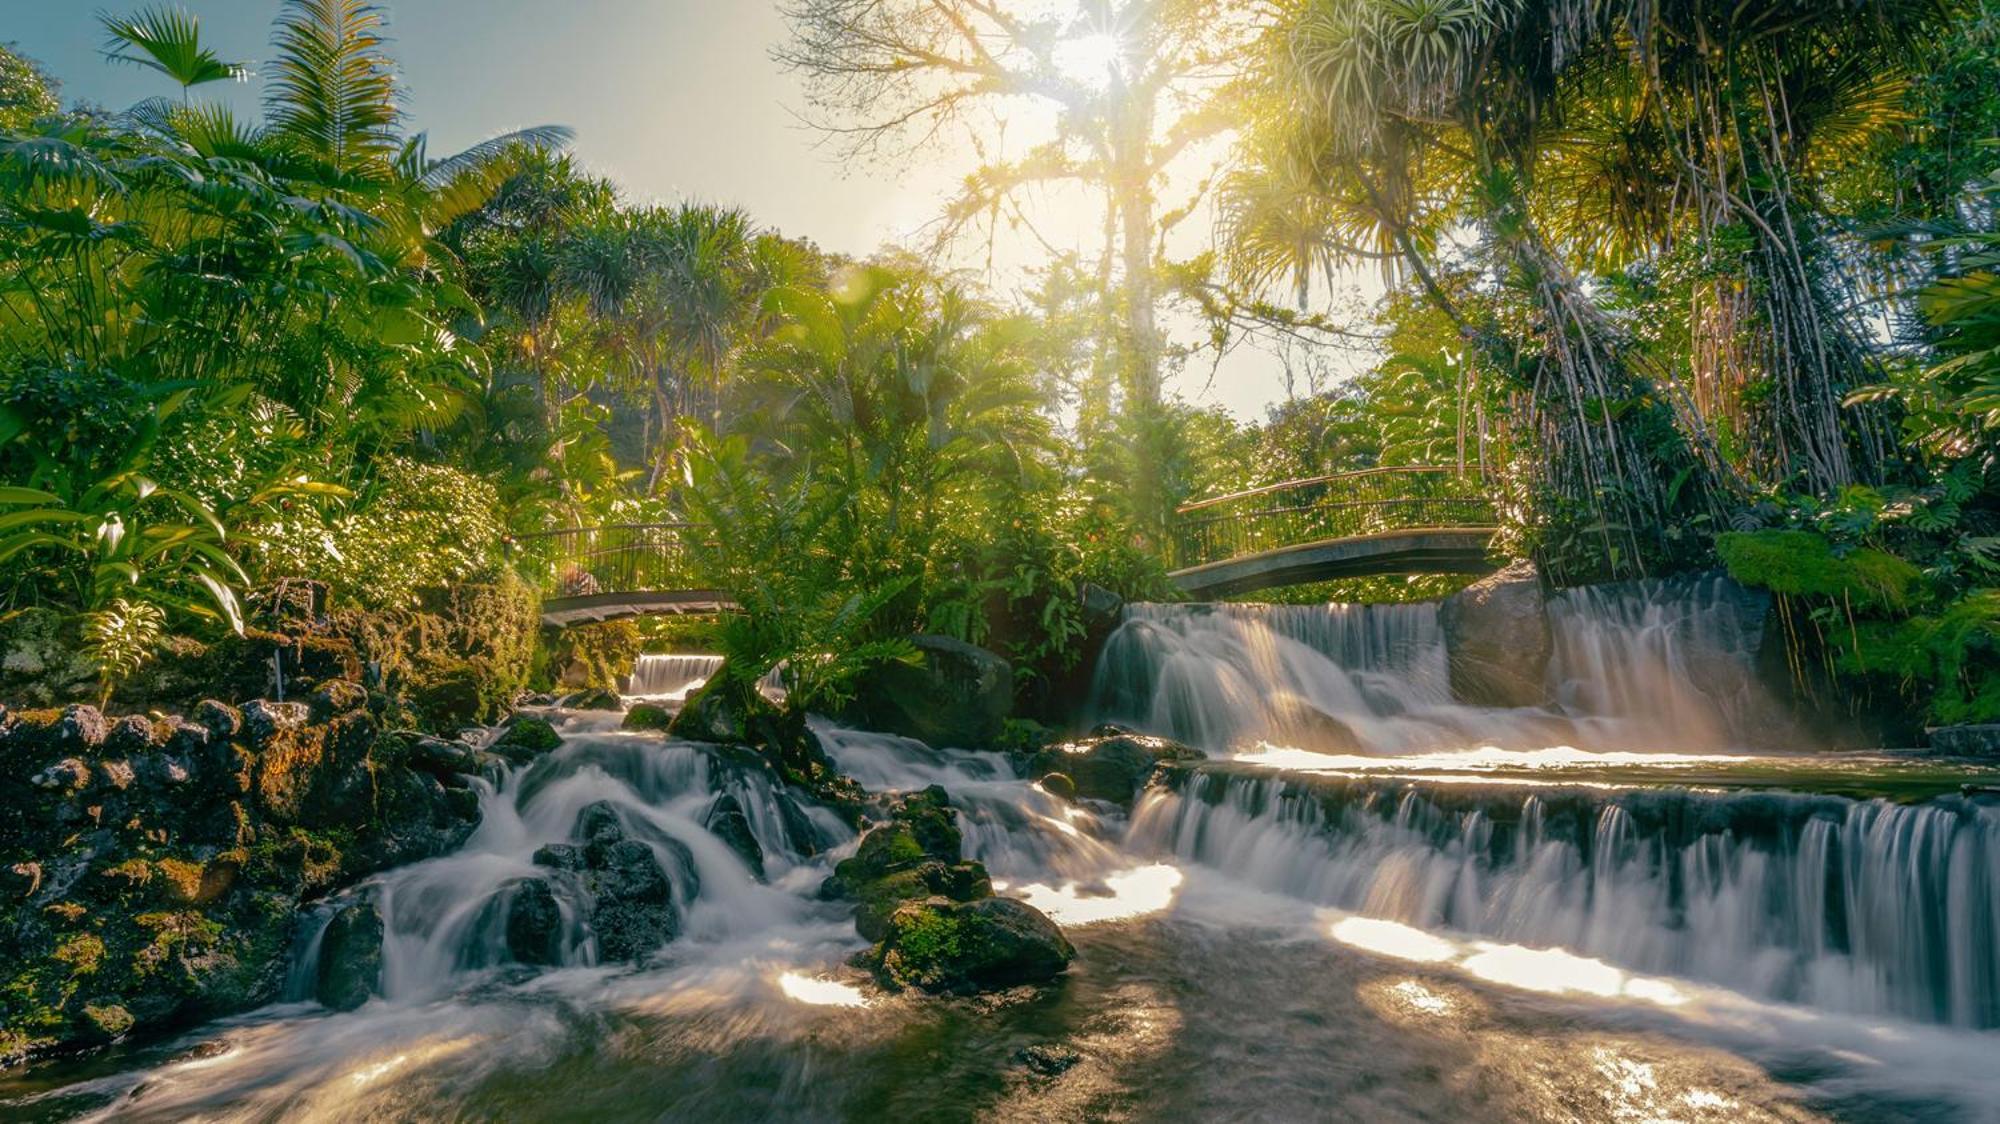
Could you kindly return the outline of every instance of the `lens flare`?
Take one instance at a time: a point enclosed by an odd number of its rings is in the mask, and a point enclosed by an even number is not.
[[[1094,33],[1066,40],[1057,44],[1052,53],[1052,61],[1057,71],[1067,80],[1101,91],[1110,85],[1115,67],[1122,55],[1122,45],[1116,36],[1108,33]]]
[[[807,1005],[856,1008],[869,1006],[869,999],[858,987],[833,980],[808,976],[795,972],[785,972],[778,979],[779,987],[788,998]]]

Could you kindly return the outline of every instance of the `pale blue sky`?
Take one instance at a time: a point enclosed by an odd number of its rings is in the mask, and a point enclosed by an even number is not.
[[[578,157],[637,201],[673,201],[685,198],[739,205],[763,223],[839,251],[864,254],[909,233],[934,215],[963,168],[938,161],[917,170],[838,166],[794,116],[802,105],[797,82],[768,57],[785,30],[772,0],[385,0],[394,52],[401,65],[410,127],[429,131],[433,152],[446,152],[508,129],[537,123],[571,126]],[[61,81],[64,96],[121,108],[152,95],[173,92],[164,78],[144,69],[105,62],[96,12],[138,10],[144,1],[103,5],[85,0],[0,0],[0,42],[12,42]],[[204,38],[225,59],[262,63],[279,0],[180,0],[201,22]],[[1246,419],[1283,393],[1274,359],[1241,355],[1228,363],[1213,389],[1204,390],[1207,368],[1182,380],[1188,397],[1219,402]],[[204,92],[254,110],[260,87],[256,80],[242,87],[207,86]]]

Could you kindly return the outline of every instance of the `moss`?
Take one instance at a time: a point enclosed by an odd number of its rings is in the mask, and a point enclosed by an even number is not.
[[[204,899],[205,868],[203,864],[174,859],[161,859],[154,864],[170,893],[176,900],[186,904]]]
[[[122,1006],[115,1004],[101,1005],[86,1005],[83,1010],[85,1018],[95,1031],[107,1038],[115,1038],[129,1031],[134,1024],[134,1017]]]
[[[95,973],[101,965],[106,954],[106,948],[102,939],[96,935],[87,933],[70,936],[59,943],[54,953],[54,958],[67,965],[72,976],[81,976]]]
[[[151,882],[154,872],[152,865],[143,859],[133,858],[106,869],[101,873],[105,878],[125,881],[129,889],[147,885]]]
[[[637,624],[629,619],[574,626],[550,636],[548,663],[555,683],[566,688],[591,688],[617,690],[623,677],[628,676],[644,645]]]
[[[1914,565],[1883,551],[1862,547],[1839,553],[1828,539],[1809,531],[1771,530],[1726,533],[1717,537],[1716,549],[1730,575],[1740,582],[1790,596],[1824,597],[1852,604],[1856,608],[1899,609],[1907,605],[1920,589],[1921,573]]]
[[[671,725],[674,714],[665,708],[654,704],[639,703],[632,706],[621,723],[621,729],[647,731],[665,731]]]
[[[968,950],[969,940],[963,926],[952,916],[934,909],[926,909],[913,917],[906,917],[897,929],[897,949],[907,970],[916,975],[928,975],[945,963],[957,960]]]

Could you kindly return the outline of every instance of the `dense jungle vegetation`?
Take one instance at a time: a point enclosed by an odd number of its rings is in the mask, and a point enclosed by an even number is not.
[[[263,113],[245,120],[203,95],[241,72],[171,7],[104,17],[107,63],[155,70],[161,95],[126,108],[68,104],[32,60],[0,49],[0,606],[73,615],[108,693],[173,643],[240,632],[275,583],[313,578],[354,609],[395,613],[437,587],[518,576],[548,592],[568,581],[519,544],[557,527],[695,520],[711,530],[698,548],[745,608],[711,635],[745,683],[788,661],[800,707],[837,702],[860,666],[904,657],[911,632],[943,633],[997,649],[1039,690],[1077,661],[1087,583],[1133,598],[1168,598],[1162,545],[1177,504],[1277,481],[1383,465],[1454,464],[1484,472],[1502,499],[1506,548],[1568,584],[1716,569],[1779,594],[1801,681],[1835,705],[1898,705],[1932,723],[2000,720],[2000,13],[1991,0],[1788,0],[1728,7],[1677,0],[1192,0],[1099,4],[1117,48],[1082,72],[1054,52],[1074,31],[975,0],[792,0],[785,62],[819,121],[895,157],[982,98],[1042,98],[1060,107],[1054,137],[1013,162],[970,168],[944,236],[975,237],[1032,184],[1068,179],[1103,197],[1102,254],[1056,255],[1019,287],[913,249],[853,260],[722,204],[638,205],[566,154],[562,127],[529,128],[450,154],[433,153],[400,96],[382,9],[356,0],[288,0],[260,73]],[[1254,425],[1187,403],[1219,353],[1263,344],[1309,377]],[[1380,274],[1387,296],[1350,317],[1337,293],[1354,271]],[[1197,143],[1223,154],[1192,187],[1167,168]],[[1199,253],[1168,253],[1170,232],[1216,215]],[[1376,580],[1338,594],[1405,597],[1437,587]],[[1358,346],[1370,356],[1351,377],[1326,356]]]

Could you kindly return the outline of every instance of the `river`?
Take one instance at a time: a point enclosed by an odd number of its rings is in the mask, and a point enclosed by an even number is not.
[[[844,906],[817,900],[817,885],[856,842],[848,828],[722,752],[616,728],[616,715],[563,715],[564,746],[480,789],[483,823],[462,852],[387,873],[372,887],[386,920],[384,997],[343,1015],[298,998],[163,1041],[15,1073],[0,1081],[0,1120],[1457,1120],[1980,1120],[2000,1115],[2000,801],[1977,791],[1993,774],[1865,753],[1807,755],[1744,667],[1744,615],[1725,589],[1699,584],[1568,595],[1557,604],[1552,710],[1486,710],[1451,702],[1434,608],[1134,606],[1107,648],[1087,713],[1195,743],[1211,760],[1170,770],[1128,811],[1064,803],[1017,776],[1007,759],[822,725],[821,738],[842,769],[873,790],[945,785],[958,808],[967,856],[987,863],[999,892],[1025,898],[1064,925],[1080,955],[1059,985],[962,1000],[886,994],[845,961],[864,947]],[[673,871],[684,933],[641,967],[599,965],[591,936],[566,916],[559,967],[538,971],[507,963],[498,897],[600,800]],[[701,822],[721,792],[736,797],[766,858],[762,881]],[[676,698],[714,665],[687,659],[637,668],[635,691]],[[306,994],[317,933],[300,933],[294,996]]]

